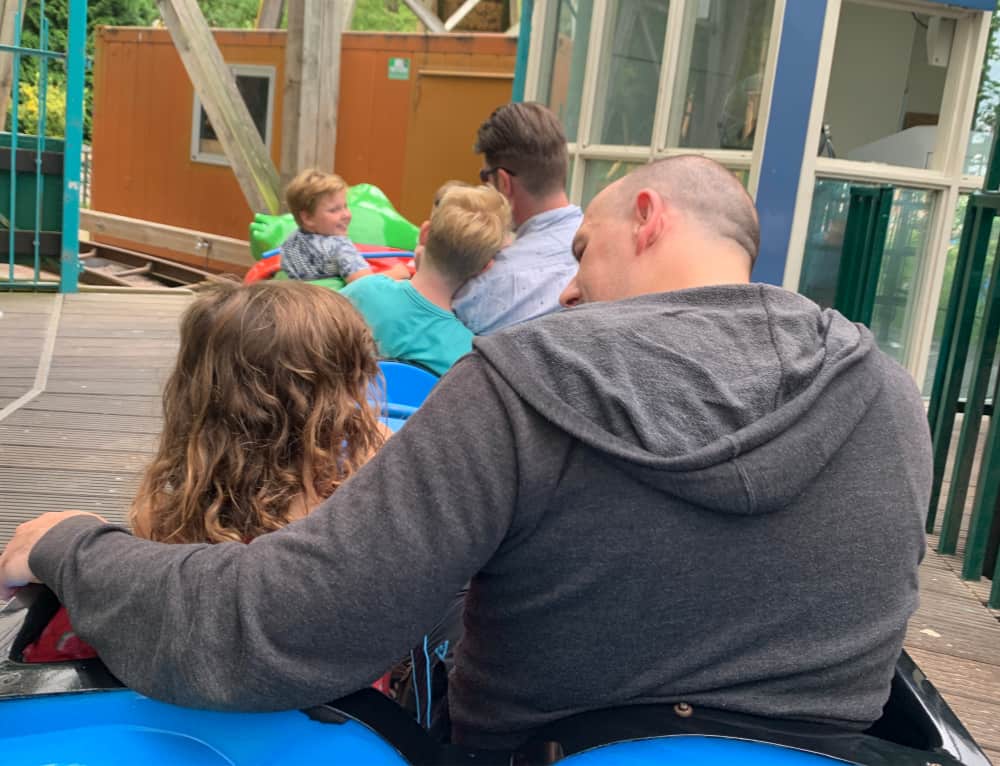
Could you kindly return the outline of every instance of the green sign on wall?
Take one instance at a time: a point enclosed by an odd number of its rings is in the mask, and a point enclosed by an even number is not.
[[[391,57],[388,61],[388,79],[393,80],[408,80],[410,75],[410,58],[401,58]]]

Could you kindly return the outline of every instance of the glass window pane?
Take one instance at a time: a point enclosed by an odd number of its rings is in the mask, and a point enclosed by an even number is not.
[[[926,190],[904,189],[895,190],[887,231],[886,242],[877,289],[871,327],[880,348],[901,363],[905,360],[912,322],[915,296],[914,288],[919,268],[925,256],[935,194]]]
[[[996,123],[997,110],[1000,105],[1000,12],[992,16],[990,35],[976,102],[975,113],[967,151],[964,172],[970,175],[985,176]]]
[[[265,145],[269,145],[269,137],[267,133],[268,106],[271,78],[266,75],[258,75],[236,74],[236,85],[247,106],[251,117]],[[200,123],[198,153],[224,155],[224,149],[203,107],[200,107]]]
[[[545,54],[546,58],[543,62],[542,84],[539,99],[558,115],[570,142],[576,142],[579,120],[580,104],[590,31],[593,0],[560,1],[557,7],[554,26],[555,40]]]
[[[899,361],[905,360],[913,319],[915,280],[921,265],[925,260],[934,193],[923,190],[898,188],[894,192],[880,274],[877,285],[871,327],[880,348]],[[818,179],[815,188],[800,283],[799,291],[823,306],[830,307],[834,303],[850,200],[851,182]]]
[[[850,197],[850,182],[826,179],[817,179],[814,191],[799,287],[799,291],[823,307],[831,307],[835,301],[836,286]]]
[[[583,188],[580,205],[584,208],[599,191],[644,163],[624,160],[587,160],[585,163]],[[749,177],[749,169],[731,169],[731,171],[745,188]],[[574,165],[571,161],[571,170]]]
[[[934,381],[946,316],[950,300],[954,274],[968,199],[968,195],[961,195],[954,216],[944,275],[935,322],[927,368],[923,383],[923,394],[929,397]],[[982,321],[985,308],[985,299],[989,281],[984,279],[978,300],[970,345],[970,349],[975,349],[982,335]],[[993,220],[986,260],[985,274],[991,273],[1000,237],[1000,218]],[[975,361],[971,352],[966,363],[961,391],[961,397],[967,396]],[[997,370],[994,366],[993,375],[988,391],[994,391]]]
[[[580,204],[584,209],[597,193],[616,180],[622,177],[642,163],[613,160],[588,160],[585,164],[582,196]]]
[[[821,153],[850,160],[869,161],[919,168],[930,167],[937,136],[937,127],[947,72],[947,60],[932,63],[927,46],[928,27],[936,22],[931,16],[906,10],[844,1],[840,14],[824,120],[829,129],[829,140],[823,142]],[[946,21],[939,34],[946,37],[954,32]]]
[[[603,51],[595,103],[592,139],[593,143],[636,146],[650,146],[656,104],[668,9],[668,0],[622,0],[610,6],[602,43]]]
[[[672,100],[668,146],[751,150],[755,134],[775,0],[698,0],[687,4],[685,13],[681,65]]]

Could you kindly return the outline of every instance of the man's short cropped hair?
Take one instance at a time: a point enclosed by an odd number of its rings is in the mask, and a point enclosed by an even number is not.
[[[432,213],[425,247],[424,256],[433,268],[457,288],[469,279],[482,271],[504,244],[511,225],[511,213],[507,201],[498,191],[488,186],[470,187],[454,186],[447,190]]]
[[[310,214],[314,214],[318,200],[323,196],[346,190],[347,185],[343,178],[335,174],[325,172],[311,167],[301,172],[290,181],[285,192],[287,206],[298,225],[302,227],[302,221],[300,217],[303,212]]]
[[[708,233],[736,244],[748,254],[752,265],[757,258],[760,242],[759,222],[754,202],[736,176],[729,170],[713,160],[697,155],[690,154],[671,157],[641,166],[627,175],[623,180],[619,192],[619,200],[626,205],[631,205],[636,194],[643,188],[650,188],[659,193],[662,198],[700,223]]]
[[[568,168],[568,155],[564,131],[556,115],[542,104],[530,102],[509,103],[496,109],[479,128],[474,151],[483,155],[488,169],[503,168],[513,173],[529,194],[541,197],[565,188]]]

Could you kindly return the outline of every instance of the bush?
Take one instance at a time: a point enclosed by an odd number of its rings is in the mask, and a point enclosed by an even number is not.
[[[20,81],[20,100],[18,106],[18,130],[19,134],[39,135],[40,100],[40,90],[38,82]],[[65,133],[65,119],[66,97],[64,86],[59,83],[49,82],[46,90],[45,135],[49,137],[63,137]],[[7,131],[11,129],[11,103],[8,107],[5,124]]]

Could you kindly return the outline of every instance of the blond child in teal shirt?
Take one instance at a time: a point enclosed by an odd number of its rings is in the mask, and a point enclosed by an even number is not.
[[[423,246],[415,252],[416,272],[410,281],[397,281],[378,275],[348,284],[342,291],[369,323],[383,357],[418,363],[442,376],[458,358],[471,351],[473,334],[452,312],[452,297],[467,280],[483,271],[505,242],[510,226],[510,209],[504,197],[490,187],[466,187],[449,185],[421,230]]]

